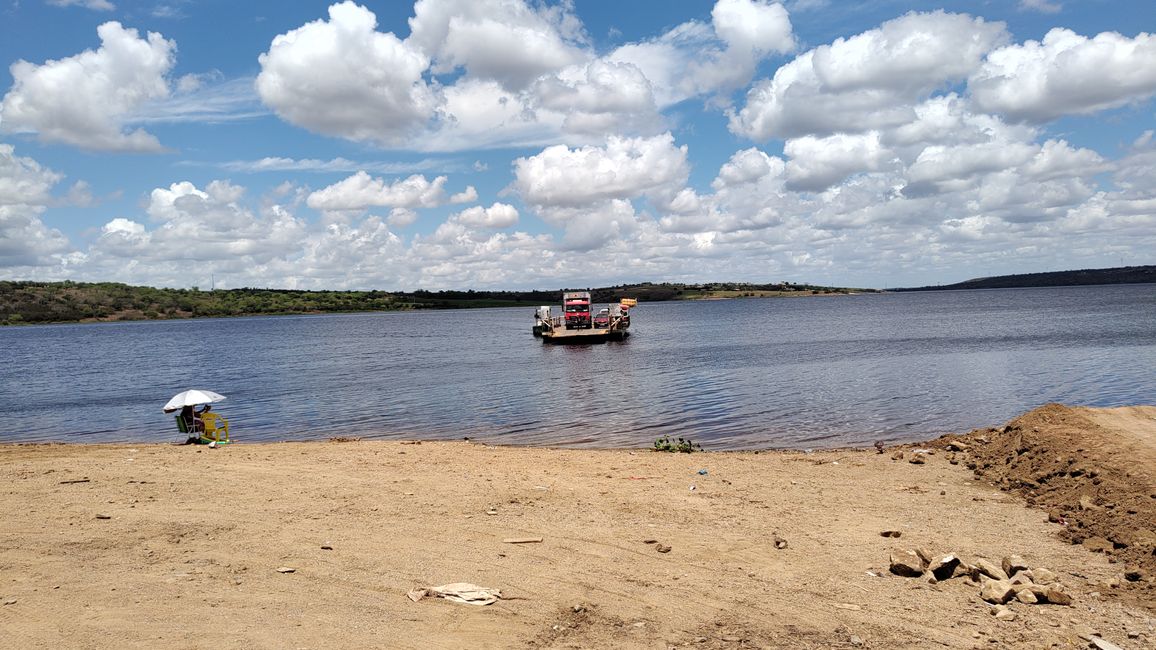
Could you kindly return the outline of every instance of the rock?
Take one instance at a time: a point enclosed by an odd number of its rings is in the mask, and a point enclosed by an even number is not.
[[[18,599],[12,598],[8,599],[3,600],[3,605],[7,606],[9,605],[13,605],[17,603],[18,603]]]
[[[1044,596],[1046,602],[1058,605],[1070,605],[1073,598],[1055,586],[1047,586]]]
[[[904,452],[900,450],[898,450],[891,455],[892,460],[902,460],[904,457]]]
[[[1016,592],[1016,599],[1025,604],[1035,604],[1039,603],[1039,600],[1032,589],[1022,589]]]
[[[1147,578],[1147,571],[1142,568],[1136,567],[1129,567],[1124,574],[1125,579],[1131,582],[1137,582]]]
[[[852,635],[849,640],[850,645],[854,647],[861,647],[864,643],[862,639],[858,636]]]
[[[1094,504],[1094,501],[1090,497],[1085,495],[1079,498],[1079,506],[1081,510],[1102,510],[1103,508]]]
[[[925,549],[921,548],[916,548],[914,551],[923,563],[925,569],[932,561],[933,557],[930,552]]]
[[[1108,539],[1101,537],[1088,537],[1083,540],[1082,545],[1087,549],[1094,552],[1107,552],[1113,550],[1113,544]]]
[[[332,546],[328,544],[324,544],[319,547],[323,550],[333,550]]]
[[[912,551],[907,551],[897,555],[893,553],[890,556],[890,569],[891,573],[904,577],[918,577],[922,575],[924,571],[924,565],[921,559]]]
[[[1010,555],[1004,557],[1001,564],[1003,571],[1010,577],[1021,571],[1029,568],[1023,558],[1017,555]]]
[[[921,464],[925,464],[925,460],[922,454],[913,454],[911,458],[907,461],[911,464],[919,465]]]
[[[1042,567],[1039,567],[1031,570],[1031,577],[1033,582],[1040,585],[1046,585],[1056,582],[1058,578],[1054,572]]]
[[[111,519],[111,516],[104,514],[97,514],[96,513],[95,518],[99,520],[107,520]]]
[[[1090,642],[1093,637],[1099,636],[1099,632],[1087,625],[1077,624],[1072,627],[1072,630],[1082,639]]]
[[[929,563],[928,569],[938,581],[942,581],[950,578],[954,576],[955,570],[961,562],[959,558],[953,555],[946,555],[939,559]]]
[[[1007,580],[993,580],[986,581],[981,588],[980,597],[985,601],[997,604],[1005,604],[1015,596],[1015,590],[1012,584]]]
[[[645,544],[654,544],[658,543],[658,539],[646,539],[642,541]]]
[[[1016,616],[1015,612],[1003,605],[999,605],[991,610],[996,619],[1003,621],[1010,621],[1014,620]]]
[[[658,544],[655,546],[655,550],[660,553],[668,553],[672,550],[672,546],[662,544]]]
[[[1098,636],[1093,636],[1090,640],[1091,644],[1100,650],[1123,650],[1122,648]]]
[[[980,579],[980,572],[975,566],[960,562],[955,568],[952,575],[953,578],[958,577],[967,577],[972,580],[977,581]]]
[[[880,532],[880,535],[883,537],[898,538],[902,536],[902,532],[898,530],[885,530]]]
[[[295,573],[296,569],[295,568],[283,566],[278,568],[277,571],[284,574]]]
[[[1017,574],[1009,580],[1013,585],[1017,587],[1027,585],[1032,585],[1033,583],[1029,577],[1024,575],[1022,572]]]
[[[780,537],[776,534],[773,534],[772,539],[774,545],[776,549],[785,549],[788,547],[788,543],[785,539]]]
[[[1001,568],[986,560],[979,559],[974,562],[974,565],[981,574],[989,577],[995,580],[1008,580],[1009,578]]]
[[[965,444],[958,441],[951,441],[946,446],[947,451],[966,451],[970,448]]]

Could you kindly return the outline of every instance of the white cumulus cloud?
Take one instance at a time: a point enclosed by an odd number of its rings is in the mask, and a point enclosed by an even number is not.
[[[1141,33],[1131,39],[1115,32],[1101,33],[1090,39],[1064,28],[1049,30],[1042,41],[1030,41],[1001,48],[990,53],[982,67],[972,73],[967,86],[975,105],[983,111],[1002,113],[1013,119],[1035,122],[1043,122],[1068,114],[1084,114],[1121,106],[1149,98],[1156,93],[1156,34]]]
[[[863,131],[902,124],[912,118],[911,106],[948,82],[966,79],[993,47],[1003,44],[1009,37],[1002,23],[990,23],[981,18],[941,12],[914,13],[883,23],[881,27],[810,50],[777,70],[772,79],[757,83],[747,94],[745,107],[730,116],[731,131],[755,140],[806,135],[821,135],[854,130]]]
[[[155,152],[164,149],[156,137],[142,129],[126,131],[125,122],[134,110],[149,101],[168,97],[170,90],[166,76],[173,68],[176,44],[151,31],[143,39],[135,29],[127,29],[117,22],[106,22],[97,28],[102,46],[67,58],[36,64],[19,59],[10,69],[14,82],[0,105],[0,131],[12,133],[35,133],[42,141],[63,143],[98,151],[134,151]]]
[[[610,137],[605,146],[590,146],[573,149],[560,145],[549,147],[533,157],[515,159],[515,187],[526,202],[540,206],[565,207],[612,199],[630,199],[646,195],[657,198],[672,197],[685,182],[689,171],[686,146],[676,146],[672,135],[668,133],[650,138],[632,138]]]
[[[471,228],[494,229],[501,229],[510,227],[518,223],[518,212],[512,205],[496,202],[489,207],[475,206],[468,208],[454,215],[451,220]]]
[[[390,183],[381,178],[374,178],[362,170],[343,180],[310,194],[306,202],[311,208],[329,211],[360,210],[371,207],[433,208],[449,202],[445,190],[447,176],[439,176],[431,180],[416,174]],[[476,199],[476,191],[472,187],[453,197],[453,202],[465,202]]]
[[[377,32],[376,16],[364,7],[348,1],[329,7],[329,20],[317,20],[275,37],[266,53],[259,55],[261,71],[256,80],[256,87],[262,101],[288,122],[322,134],[389,145],[401,141],[432,118],[438,99],[422,77],[430,62],[423,53],[390,33]]]

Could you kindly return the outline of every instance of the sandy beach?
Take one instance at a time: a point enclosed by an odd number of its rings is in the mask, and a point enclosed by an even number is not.
[[[0,446],[0,637],[9,648],[1083,648],[1098,638],[1124,649],[1156,648],[1156,407],[1084,409],[1049,405],[1001,426],[899,448],[802,452],[657,453],[647,450],[586,450],[492,447],[463,442],[340,441],[226,446],[13,444]],[[894,575],[890,558],[920,548],[937,561],[952,553],[968,568],[1018,555],[1039,582],[1070,596],[1071,604],[1008,602],[1002,615],[979,595],[988,578],[959,571],[942,580]],[[406,593],[451,583],[469,583],[501,591],[495,603],[477,607],[430,596],[414,601]]]

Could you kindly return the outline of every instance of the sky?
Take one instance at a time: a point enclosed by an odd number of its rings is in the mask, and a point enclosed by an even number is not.
[[[170,287],[341,289],[547,289],[643,282],[793,282],[877,288],[934,284],[1004,274],[1156,263],[1156,2],[1103,0],[842,1],[834,0],[603,1],[447,0],[352,2],[189,0],[0,0],[0,279],[99,281]]]

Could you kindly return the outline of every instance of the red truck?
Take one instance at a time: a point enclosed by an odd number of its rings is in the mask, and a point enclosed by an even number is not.
[[[574,292],[563,292],[563,307],[566,329],[587,329],[592,327],[591,310],[591,296],[589,291],[578,291]]]

